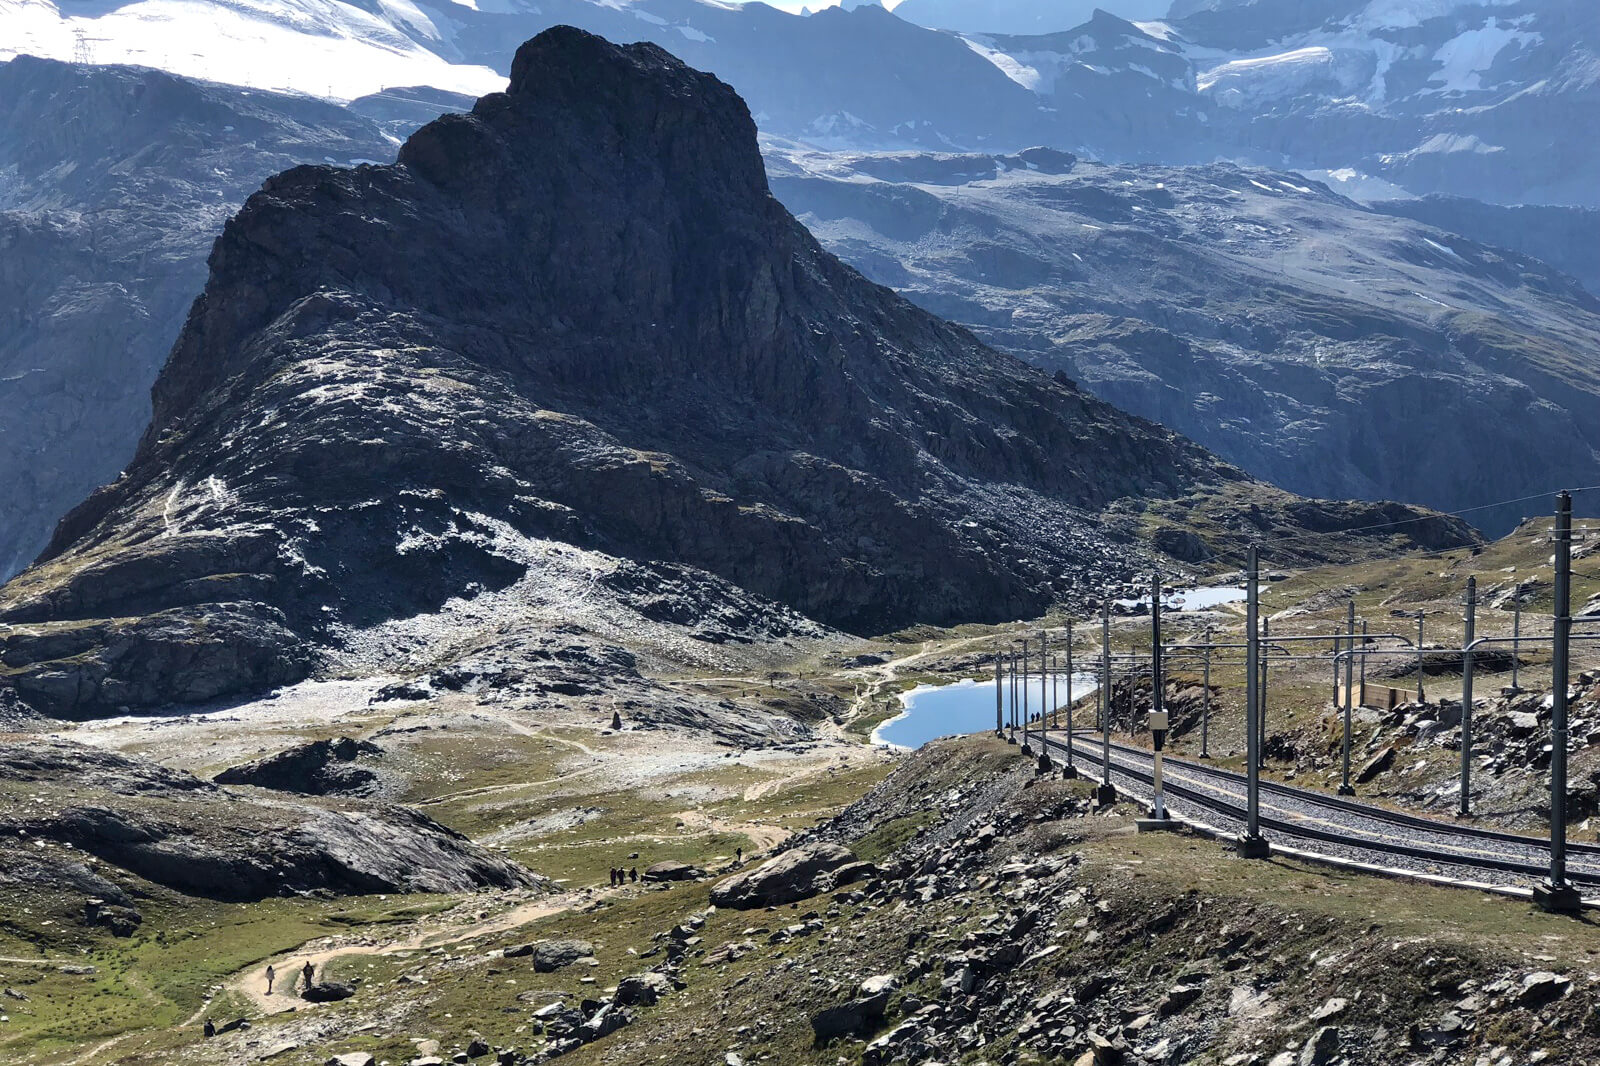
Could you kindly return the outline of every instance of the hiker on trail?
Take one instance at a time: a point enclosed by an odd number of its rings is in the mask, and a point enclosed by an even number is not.
[[[302,971],[304,986],[303,990],[309,990],[314,983],[314,978],[315,970],[311,961],[307,960],[303,966]]]
[[[743,858],[743,851],[742,847],[736,847],[736,863],[742,864]]]
[[[617,878],[617,868],[611,868],[610,873],[610,883],[611,887],[616,887],[618,883]]]
[[[266,987],[266,995],[273,995],[273,986],[276,975],[274,965],[268,964],[265,971]]]
[[[216,1034],[216,1028],[212,1019],[206,1018],[203,1028],[203,1034],[205,1039],[212,1039]]]
[[[636,883],[639,879],[639,875],[636,867],[632,867],[629,872],[629,877],[631,881]]]

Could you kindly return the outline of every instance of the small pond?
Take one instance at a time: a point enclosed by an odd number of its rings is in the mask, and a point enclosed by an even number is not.
[[[1244,588],[1219,586],[1187,588],[1163,594],[1163,608],[1167,610],[1188,611],[1208,610],[1231,603],[1243,602],[1247,596]],[[1149,595],[1135,599],[1115,601],[1127,608],[1139,606],[1148,608],[1151,601]]]
[[[876,728],[872,741],[912,749],[940,736],[991,731],[995,723],[995,683],[991,680],[979,682],[970,679],[942,686],[917,688],[900,696],[905,711]],[[1097,678],[1093,674],[1079,673],[1074,675],[1071,686],[1071,699],[1082,698],[1097,690]],[[1043,704],[1043,683],[1036,679],[1029,686],[1028,708],[1034,712]],[[1060,695],[1060,705],[1064,708],[1069,698],[1067,679],[1063,676],[1054,688]]]

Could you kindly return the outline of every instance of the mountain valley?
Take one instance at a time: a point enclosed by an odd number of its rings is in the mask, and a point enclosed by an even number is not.
[[[1533,901],[1532,874],[1494,849],[1550,826],[1553,752],[1563,751],[1575,884],[1593,896],[1600,870],[1599,542],[1600,312],[1590,199],[1539,140],[1586,115],[1589,13],[1551,0],[1428,4],[1121,0],[1103,12],[983,0],[856,4],[809,14],[682,0],[455,3],[187,0],[178,5],[1,2],[0,89],[0,930],[0,1060],[25,1066],[442,1066],[447,1063],[1094,1066],[1547,1066],[1600,1056],[1594,925]],[[1569,733],[1551,708],[1558,577],[1545,488],[1576,489]],[[1193,792],[1202,774],[1244,780],[1250,690],[1260,692],[1268,862],[1235,847],[1249,816]],[[1361,703],[1350,711],[1356,799],[1381,810],[1383,847],[1341,831],[1339,665],[1360,649]],[[1140,776],[1159,681],[1174,819],[1155,825]],[[1264,662],[1245,679],[1246,548],[1260,548]],[[1121,760],[1101,781],[1095,764],[1103,683]],[[1470,712],[1462,644],[1487,634]],[[1465,858],[1428,850],[1429,832],[1479,848]]]

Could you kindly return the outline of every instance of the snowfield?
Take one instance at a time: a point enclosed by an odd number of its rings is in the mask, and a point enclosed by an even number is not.
[[[407,0],[381,0],[376,14],[337,0],[139,0],[118,6],[93,8],[95,14],[73,15],[70,2],[64,11],[50,0],[0,0],[0,61],[24,54],[72,62],[81,39],[93,62],[153,67],[202,80],[347,100],[395,86],[426,85],[476,96],[504,89],[505,79],[486,66],[451,63],[419,42],[447,40],[451,30]]]

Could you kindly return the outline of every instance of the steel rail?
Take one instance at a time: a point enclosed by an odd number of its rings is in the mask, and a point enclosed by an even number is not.
[[[1258,816],[1261,825],[1286,835],[1373,852],[1393,854],[1451,866],[1486,869],[1537,877],[1547,872],[1547,862],[1482,851],[1458,851],[1412,843],[1390,837],[1327,829],[1263,812]],[[1461,837],[1465,840],[1514,845],[1537,853],[1549,851],[1549,840],[1445,823],[1377,808],[1317,792],[1262,781],[1262,792],[1314,807],[1321,807],[1408,829],[1421,829],[1443,836]],[[1233,788],[1217,788],[1225,794],[1220,796],[1175,779],[1164,781],[1167,792],[1239,821],[1244,817],[1243,797],[1234,798]],[[1244,776],[1182,760],[1173,760],[1187,770],[1229,786],[1243,787]],[[1113,760],[1112,770],[1150,786],[1153,775],[1142,767]],[[1150,757],[1144,749],[1114,743],[1115,754],[1141,759]],[[1583,883],[1600,885],[1600,867],[1575,873]],[[1076,754],[1100,763],[1099,754],[1077,745]],[[1582,854],[1600,856],[1600,847],[1589,845],[1582,848]],[[1052,747],[1063,747],[1060,740],[1051,740]]]

